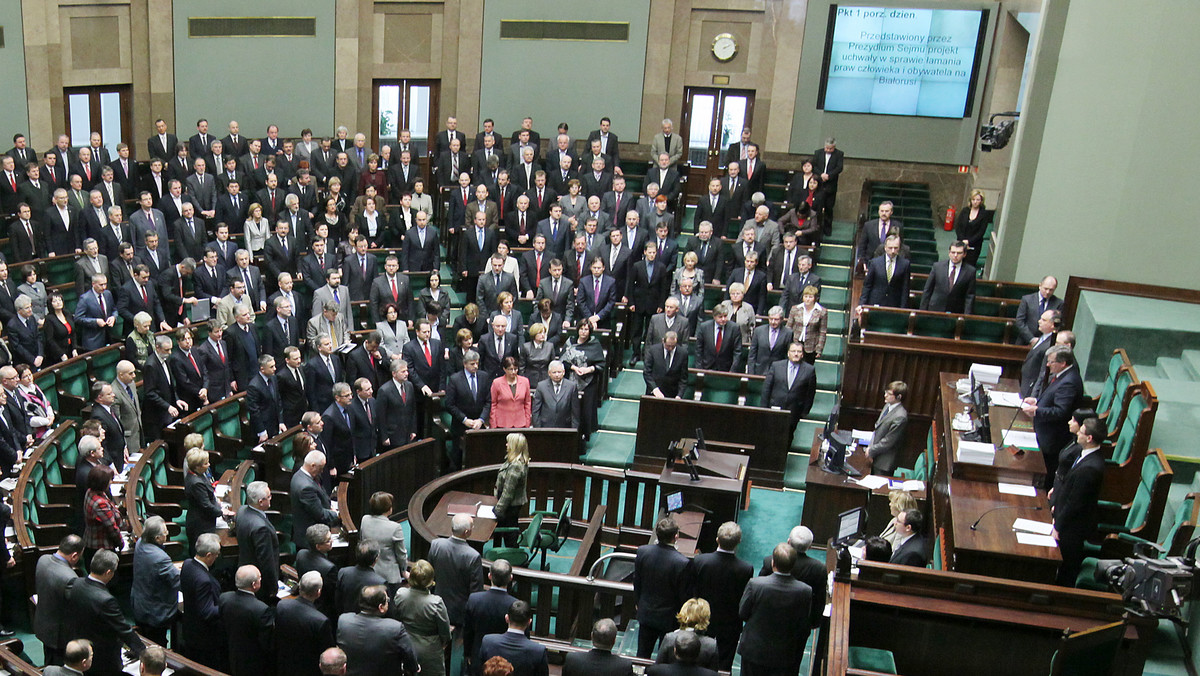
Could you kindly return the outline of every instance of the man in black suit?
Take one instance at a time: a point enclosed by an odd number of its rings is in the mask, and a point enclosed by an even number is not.
[[[1038,321],[1046,310],[1056,310],[1061,311],[1063,303],[1062,299],[1054,295],[1058,285],[1057,279],[1052,276],[1047,276],[1041,280],[1038,292],[1026,295],[1021,298],[1016,315],[1016,322],[1019,335],[1022,341],[1032,344],[1041,334],[1038,328]]]
[[[157,289],[151,282],[151,272],[147,266],[143,264],[134,265],[134,277],[123,285],[118,302],[118,313],[124,321],[127,329],[132,330],[135,315],[141,312],[145,312],[150,315],[152,321],[151,326],[161,330],[167,330],[173,327],[166,322],[164,313]]]
[[[655,241],[649,241],[644,244],[644,258],[631,264],[624,295],[629,299],[628,310],[631,314],[631,335],[634,341],[630,366],[634,366],[639,359],[651,318],[657,313],[662,312],[669,288],[669,274],[663,264],[657,260],[658,247]]]
[[[263,481],[254,481],[246,489],[246,503],[239,509],[236,519],[236,531],[239,553],[239,566],[248,566],[257,567],[261,572],[261,588],[257,589],[257,596],[265,602],[271,604],[275,603],[279,570],[279,548],[277,532],[265,513],[270,508],[271,492],[267,483]]]
[[[228,183],[226,192],[215,199],[215,222],[228,224],[233,230],[239,230],[246,220],[251,198],[241,194],[241,183],[235,180]]]
[[[428,225],[429,215],[423,211],[418,211],[416,217],[416,227],[409,229],[404,236],[404,247],[402,269],[406,272],[425,272],[437,270],[440,266],[440,259],[439,234],[437,228]]]
[[[874,305],[903,308],[908,307],[911,269],[908,259],[899,256],[900,240],[898,236],[889,236],[884,246],[884,254],[872,259],[868,265],[860,300],[860,305]]]
[[[690,631],[680,631],[678,635],[673,637],[673,642],[670,648],[673,654],[671,662],[663,663],[667,656],[660,654],[659,658],[660,662],[649,666],[645,671],[646,676],[718,676],[716,671],[699,665],[702,651],[700,634]],[[664,650],[668,649],[664,642]]]
[[[1056,334],[1061,325],[1060,313],[1054,309],[1042,313],[1038,323],[1038,338],[1031,346],[1022,366],[1019,393],[1022,398],[1039,395],[1040,391],[1035,391],[1039,385],[1044,385],[1043,375],[1046,369],[1046,352],[1056,344]]]
[[[15,363],[23,363],[32,367],[36,372],[42,365],[44,357],[44,348],[42,336],[37,325],[37,320],[33,317],[32,302],[29,298],[20,294],[13,303],[17,315],[4,326],[4,334],[7,339]]]
[[[24,169],[26,181],[18,184],[18,191],[20,195],[20,200],[30,205],[32,212],[41,213],[50,206],[54,190],[57,186],[47,179],[43,178],[40,166],[35,162],[30,164]]]
[[[1046,351],[1046,364],[1050,375],[1046,385],[1037,397],[1025,397],[1021,409],[1033,418],[1033,425],[1038,445],[1045,461],[1047,474],[1047,485],[1051,485],[1057,469],[1060,451],[1072,440],[1068,424],[1072,413],[1081,406],[1084,395],[1083,382],[1072,349],[1068,346],[1055,346]]]
[[[546,217],[539,220],[537,226],[537,234],[545,239],[547,254],[554,256],[561,256],[565,254],[570,233],[567,221],[562,218],[562,205],[553,202],[546,210]],[[529,213],[533,213],[537,210],[533,208]],[[541,214],[535,214],[536,218]]]
[[[748,359],[748,372],[759,375],[766,375],[770,370],[772,364],[778,361],[787,359],[788,349],[793,339],[793,334],[792,330],[783,325],[784,315],[783,309],[779,306],[774,306],[767,313],[768,320],[767,324],[756,327],[752,333]]]
[[[649,658],[659,640],[676,626],[675,616],[684,601],[691,597],[694,583],[692,561],[676,550],[674,544],[680,529],[674,520],[668,517],[660,520],[655,527],[656,543],[640,546],[637,551],[633,577],[634,592],[637,598],[637,618],[639,622],[637,657]]]
[[[811,588],[791,575],[797,556],[795,549],[787,543],[779,543],[772,552],[772,575],[754,578],[747,583],[739,605],[739,616],[745,623],[737,652],[741,655],[741,663],[747,674],[795,674],[800,664],[810,629],[810,606],[814,602]]]
[[[803,359],[803,344],[794,341],[788,346],[787,359],[774,362],[767,373],[763,386],[761,406],[790,411],[790,430],[793,435],[800,419],[807,415],[813,404],[817,387],[815,368]]]
[[[737,523],[731,521],[722,524],[717,531],[717,551],[697,555],[694,559],[696,595],[708,601],[711,609],[711,618],[707,634],[716,639],[718,645],[720,669],[725,670],[731,668],[741,630],[741,622],[738,616],[738,607],[745,588],[753,574],[752,565],[738,558],[736,551],[743,534]]]
[[[304,366],[304,377],[306,382],[309,401],[309,410],[324,412],[333,402],[332,389],[335,383],[344,381],[344,371],[340,359],[332,354],[333,347],[331,337],[323,335],[319,337],[316,345],[308,346],[314,353]]]
[[[838,189],[838,179],[844,168],[844,152],[836,148],[836,138],[828,137],[822,148],[814,151],[812,158],[813,172],[818,175],[825,192],[827,219],[825,229],[827,235],[830,231]]]
[[[878,208],[878,218],[868,221],[863,225],[858,242],[858,261],[863,263],[875,257],[875,253],[893,231],[899,233],[903,227],[903,223],[898,219],[893,218],[894,206],[891,201],[883,201]]]
[[[226,268],[222,263],[217,249],[213,247],[207,247],[199,265],[193,276],[193,284],[195,296],[200,299],[211,299],[215,302],[221,298],[228,287],[226,281]]]
[[[922,535],[924,516],[919,510],[914,509],[902,512],[896,516],[896,532],[900,540],[888,562],[897,565],[906,565],[924,568],[927,563],[927,547],[925,539]]]
[[[696,368],[723,371],[740,372],[743,365],[744,355],[742,349],[740,328],[737,323],[729,321],[730,307],[728,302],[722,302],[713,309],[713,319],[703,322],[694,334],[697,339],[697,351]]]
[[[606,116],[601,118],[599,128],[590,132],[587,138],[587,142],[590,148],[593,141],[599,141],[600,145],[599,150],[601,154],[606,155],[611,159],[611,166],[615,168],[620,167],[619,144],[618,136],[610,131],[611,127],[611,120]]]
[[[3,154],[0,158],[0,207],[6,215],[14,214],[21,199],[20,188],[25,179],[24,170],[17,166],[12,156]]]
[[[480,272],[484,269],[485,261],[497,251],[497,235],[494,230],[486,228],[486,213],[476,211],[473,216],[474,226],[461,232],[458,265],[458,275],[462,283],[462,290],[466,292],[469,302],[476,303]]]
[[[208,322],[208,338],[196,348],[198,359],[205,373],[204,385],[207,391],[209,401],[216,402],[228,397],[231,393],[234,382],[229,346],[224,339],[225,325],[217,319],[213,319]]]
[[[29,204],[21,203],[18,207],[18,218],[13,221],[8,231],[13,250],[14,260],[19,261],[33,260],[40,257],[45,248],[44,234],[40,223],[32,220],[32,211]]]
[[[245,390],[248,384],[258,371],[257,362],[260,352],[257,331],[251,311],[244,305],[239,305],[234,308],[235,323],[226,331],[226,343],[229,347],[230,365],[238,390]]]
[[[329,271],[337,269],[335,255],[327,251],[326,240],[317,239],[313,242],[311,252],[300,261],[299,274],[303,279],[308,288],[310,293],[314,293],[325,286]]]
[[[387,590],[383,584],[376,584],[362,588],[357,612],[345,612],[337,619],[337,643],[345,652],[348,665],[355,665],[347,671],[348,676],[384,676],[397,673],[416,674],[419,669],[413,645],[403,624],[387,616],[389,604]]]
[[[966,247],[965,242],[957,241],[950,245],[948,260],[938,262],[932,268],[924,288],[919,309],[924,310],[971,314],[975,295],[975,281],[976,271],[974,266],[964,262]]]
[[[408,443],[416,438],[416,391],[409,379],[409,365],[405,359],[396,359],[390,362],[391,377],[379,388],[376,398],[377,420],[381,450],[389,450]]]
[[[695,222],[707,221],[712,224],[715,232],[719,235],[726,233],[726,227],[730,217],[731,203],[728,197],[724,194],[720,179],[714,177],[709,183],[708,193],[700,196],[697,205],[697,210],[695,216]]]
[[[281,419],[284,425],[289,428],[299,424],[304,413],[308,411],[309,405],[307,387],[308,383],[305,375],[301,353],[298,347],[288,346],[283,349],[283,368],[278,370],[276,379],[282,404]]]
[[[144,398],[143,409],[143,426],[147,440],[161,438],[162,429],[188,410],[188,404],[179,394],[176,380],[171,368],[172,339],[166,335],[161,335],[154,338],[154,350],[148,357],[142,370]]]
[[[263,251],[268,279],[274,282],[284,272],[295,274],[299,271],[299,248],[297,240],[290,234],[291,226],[286,217],[275,222],[275,234],[267,239]]]
[[[178,344],[171,354],[168,361],[177,396],[186,403],[189,411],[196,411],[208,402],[202,357],[194,348],[194,334],[190,328],[183,328],[176,332]]]
[[[294,315],[291,301],[286,296],[278,295],[273,302],[274,316],[268,319],[266,323],[262,348],[264,354],[275,356],[279,360],[283,360],[284,350],[288,347],[299,347],[301,336],[301,324],[302,320]]]
[[[527,602],[518,600],[511,604],[506,614],[507,632],[486,635],[482,639],[477,661],[481,667],[492,657],[501,656],[513,666],[512,676],[548,676],[547,651],[545,647],[529,638],[526,633],[532,618],[532,610]]]
[[[1081,450],[1073,460],[1073,464],[1057,477],[1050,495],[1050,500],[1054,523],[1053,535],[1057,538],[1062,558],[1057,577],[1057,584],[1074,587],[1085,553],[1084,544],[1096,529],[1098,514],[1097,506],[1105,468],[1105,461],[1101,446],[1108,434],[1107,426],[1103,420],[1093,417],[1083,421],[1076,435],[1076,440]]]
[[[342,267],[343,275],[343,283],[349,291],[352,301],[369,300],[371,282],[378,275],[379,267],[376,256],[368,252],[369,242],[365,236],[357,240],[355,254],[344,259]]]
[[[380,387],[387,378],[390,371],[389,359],[379,348],[382,341],[382,335],[377,329],[367,334],[362,343],[347,354],[345,364],[347,382],[355,382],[360,378],[366,378],[370,383],[373,389]]]
[[[662,343],[650,344],[645,351],[645,364],[643,370],[643,375],[646,386],[646,395],[662,398],[680,398],[687,381],[687,348],[678,346],[678,333],[672,330],[665,333]]]
[[[275,357],[268,353],[258,358],[258,373],[245,386],[251,431],[256,434],[260,443],[286,430],[280,419],[282,405],[275,377]]]
[[[136,656],[142,653],[146,647],[123,614],[117,601],[106,587],[115,576],[118,563],[117,553],[103,549],[94,554],[88,566],[89,576],[74,583],[68,595],[64,617],[67,624],[66,636],[90,640],[92,645],[92,665],[88,673],[99,676],[119,676],[122,672],[121,644],[127,646]]]
[[[726,288],[730,287],[735,283],[740,283],[743,288],[743,299],[754,308],[757,314],[761,314],[767,310],[767,275],[757,267],[761,256],[759,252],[752,250],[742,259],[742,265],[733,269],[726,281]],[[735,244],[735,252],[740,252],[741,248]]]
[[[507,592],[512,576],[512,565],[507,561],[500,559],[492,563],[489,573],[489,585],[487,589],[471,593],[466,601],[464,620],[461,626],[463,643],[464,659],[467,663],[464,673],[480,674],[482,665],[475,664],[483,637],[487,635],[504,633],[508,626],[505,617],[511,605],[518,600]]]
[[[180,574],[180,584],[183,600],[182,635],[184,646],[183,655],[218,671],[228,672],[228,650],[225,630],[220,616],[219,598],[221,594],[220,584],[211,571],[220,555],[220,537],[215,533],[204,533],[197,538],[194,557],[184,561]]]
[[[156,158],[165,163],[169,161],[175,156],[175,152],[178,145],[178,140],[175,134],[168,133],[166,124],[164,120],[159,119],[154,122],[156,134],[147,140],[147,149],[150,158]]]
[[[196,124],[197,133],[193,135],[189,138],[187,147],[189,152],[192,157],[197,158],[206,156],[210,151],[210,146],[213,140],[217,140],[215,136],[209,133],[208,128],[209,125],[207,119],[199,119]]]
[[[378,420],[374,397],[374,389],[369,379],[360,377],[353,381],[354,394],[350,407],[350,422],[353,452],[356,461],[360,463],[374,456],[378,449],[378,432],[377,428]]]
[[[696,254],[698,258],[697,267],[704,271],[704,280],[720,280],[724,265],[723,243],[720,237],[714,237],[714,226],[711,221],[697,220],[697,234],[689,239],[688,251]]]
[[[480,337],[477,347],[481,357],[480,371],[490,380],[503,376],[503,362],[506,357],[512,357],[517,358],[520,347],[517,337],[507,331],[508,327],[508,319],[501,315],[497,315],[491,319],[491,331]]]
[[[355,424],[352,399],[354,395],[349,384],[338,381],[331,387],[332,401],[323,411],[323,429],[321,434],[328,453],[328,462],[331,467],[330,473],[335,477],[348,471],[353,464],[355,452],[353,433]],[[325,368],[321,365],[317,370]]]
[[[276,609],[275,630],[280,639],[275,641],[275,663],[278,674],[294,674],[298,676],[320,676],[319,659],[322,652],[335,645],[333,621],[315,606],[323,592],[324,584],[321,574],[316,571],[309,571],[301,576],[297,588],[297,597],[281,600]]]
[[[335,597],[339,567],[327,557],[332,548],[332,537],[329,527],[322,524],[315,524],[306,531],[306,542],[312,543],[308,548],[299,550],[296,555],[295,567],[298,575],[302,577],[309,572],[316,572],[322,577],[324,593],[314,604],[328,618],[336,620],[338,615],[335,603]],[[306,425],[306,432],[319,434],[320,416],[312,411],[314,427]]]
[[[789,534],[787,542],[796,552],[796,561],[790,573],[795,579],[808,585],[813,591],[813,601],[810,612],[810,628],[817,627],[824,612],[827,584],[827,573],[825,567],[823,553],[820,559],[809,556],[808,551],[813,543],[813,534],[809,528],[800,524],[793,528]],[[759,577],[772,575],[772,555],[768,554],[763,560]]]
[[[786,315],[792,307],[803,302],[803,290],[810,286],[816,288],[819,294],[821,287],[821,279],[819,275],[812,271],[812,257],[807,254],[801,254],[798,258],[796,265],[796,271],[788,275],[786,281],[783,285],[780,304]]]
[[[617,627],[613,620],[605,618],[595,622],[591,635],[592,648],[587,652],[571,652],[566,656],[562,670],[562,676],[633,676],[633,664],[629,659],[611,653],[617,637]]]
[[[100,421],[104,434],[103,445],[108,462],[117,468],[122,468],[128,455],[126,447],[124,432],[112,408],[115,402],[115,395],[110,384],[98,380],[91,387],[93,403],[92,410],[92,418]]]
[[[417,320],[415,340],[411,340],[402,347],[402,355],[409,367],[409,375],[415,388],[422,395],[417,406],[418,435],[424,432],[424,411],[427,403],[435,393],[441,391],[444,385],[443,367],[444,361],[444,354],[441,341],[431,339],[431,323],[427,320]]]
[[[493,377],[479,368],[479,353],[474,350],[468,350],[463,357],[464,370],[451,376],[447,381],[445,399],[445,410],[451,414],[453,445],[449,462],[452,472],[461,468],[463,455],[462,438],[468,429],[481,429],[485,427],[490,413],[490,384]]]
[[[233,676],[259,676],[273,672],[272,663],[275,628],[275,614],[263,598],[266,579],[255,565],[241,563],[235,574],[235,590],[221,594],[218,603],[228,645],[230,672]],[[275,588],[271,587],[270,598],[274,599]],[[241,518],[238,525],[241,531]]]

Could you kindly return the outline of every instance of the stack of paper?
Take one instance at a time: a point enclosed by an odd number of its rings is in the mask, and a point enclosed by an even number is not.
[[[995,449],[994,445],[989,443],[960,440],[957,453],[957,461],[962,462],[986,465],[992,465],[994,461]]]
[[[998,366],[975,363],[969,368],[969,376],[973,376],[976,383],[980,383],[988,385],[993,385],[997,384],[1002,374],[1002,367]]]
[[[998,489],[1000,493],[1032,497],[1037,496],[1036,488],[1031,485],[1024,485],[1004,483],[998,483]]]
[[[1021,518],[1017,518],[1012,525],[1019,544],[1047,547],[1057,547],[1058,543],[1050,534],[1054,528],[1051,523],[1040,522]]]
[[[868,475],[854,481],[860,485],[869,489],[872,490],[888,485],[889,481],[886,477],[872,475]]]

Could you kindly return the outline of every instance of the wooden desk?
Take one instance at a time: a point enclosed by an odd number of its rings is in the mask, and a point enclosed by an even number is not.
[[[709,450],[701,453],[699,465],[706,470],[733,475],[738,478],[726,478],[722,476],[708,476],[705,471],[700,471],[700,481],[692,481],[689,473],[684,465],[666,461],[659,477],[661,493],[681,492],[684,505],[695,505],[712,513],[706,518],[698,536],[701,547],[711,547],[715,541],[716,531],[720,524],[729,521],[737,521],[741,506],[746,501],[748,460],[743,456]]]
[[[963,409],[964,405],[959,399],[955,385],[961,375],[942,373],[940,377],[941,387],[941,429],[946,430],[947,457],[950,467],[950,473],[953,478],[974,481],[1011,483],[1041,486],[1047,469],[1040,451],[1026,451],[1016,455],[1000,447],[1011,420],[1013,431],[1032,431],[1032,417],[1011,407],[992,406],[990,410],[991,426],[991,442],[997,447],[992,466],[957,461],[957,456],[960,434],[951,427],[954,415]],[[1019,382],[1009,379],[1002,379],[997,387],[1002,391],[1018,391]],[[972,411],[972,417],[977,421],[977,412]]]
[[[814,544],[822,547],[837,535],[838,515],[847,510],[867,506],[866,534],[878,534],[883,531],[891,520],[889,497],[890,489],[887,485],[871,491],[844,474],[828,472],[824,469],[820,451],[822,441],[821,430],[816,430],[814,435],[806,477],[806,491],[802,521],[814,533]],[[864,476],[869,473],[869,461],[862,450],[847,455],[846,462]],[[925,491],[913,492],[920,510],[928,515],[927,500],[929,487],[927,482]]]
[[[467,504],[472,505],[478,503],[493,506],[498,502],[494,496],[460,491],[450,491],[443,495],[434,509],[433,513],[426,519],[426,523],[436,536],[448,538],[451,534],[451,525],[452,517],[449,513],[450,506]],[[473,530],[467,540],[478,549],[482,549],[483,544],[491,539],[496,523],[494,519],[476,517]]]

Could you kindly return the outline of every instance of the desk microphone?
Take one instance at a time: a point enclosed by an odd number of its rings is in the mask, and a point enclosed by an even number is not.
[[[971,525],[970,530],[975,531],[982,520],[989,514],[996,511],[1010,509],[1031,509],[1035,511],[1040,511],[1044,508],[1042,506],[1028,507],[1020,505],[1003,505],[1001,506],[995,507],[986,511]]]
[[[1000,446],[1001,450],[1007,448],[1005,442],[1008,433],[1010,433],[1015,423],[1016,418],[1022,410],[1019,405],[1015,410],[1009,424],[1002,434]],[[1013,447],[1015,454],[1020,454],[1025,452],[1021,449]]]

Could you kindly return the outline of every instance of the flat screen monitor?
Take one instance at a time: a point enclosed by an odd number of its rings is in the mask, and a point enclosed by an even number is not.
[[[971,115],[988,22],[988,9],[940,9],[843,5],[830,5],[818,108],[834,112],[949,118],[963,118]]]
[[[677,512],[682,510],[683,504],[683,497],[681,492],[675,492],[666,494],[666,510],[669,512]]]
[[[847,431],[838,431],[838,425],[840,410],[840,404],[835,404],[830,413],[827,419],[823,433],[823,437],[829,442],[831,446],[838,445],[842,447],[848,446],[852,441],[852,434]]]
[[[858,507],[853,509],[845,511],[839,514],[838,521],[837,541],[842,542],[846,542],[856,540],[864,532],[866,517],[866,507]]]

